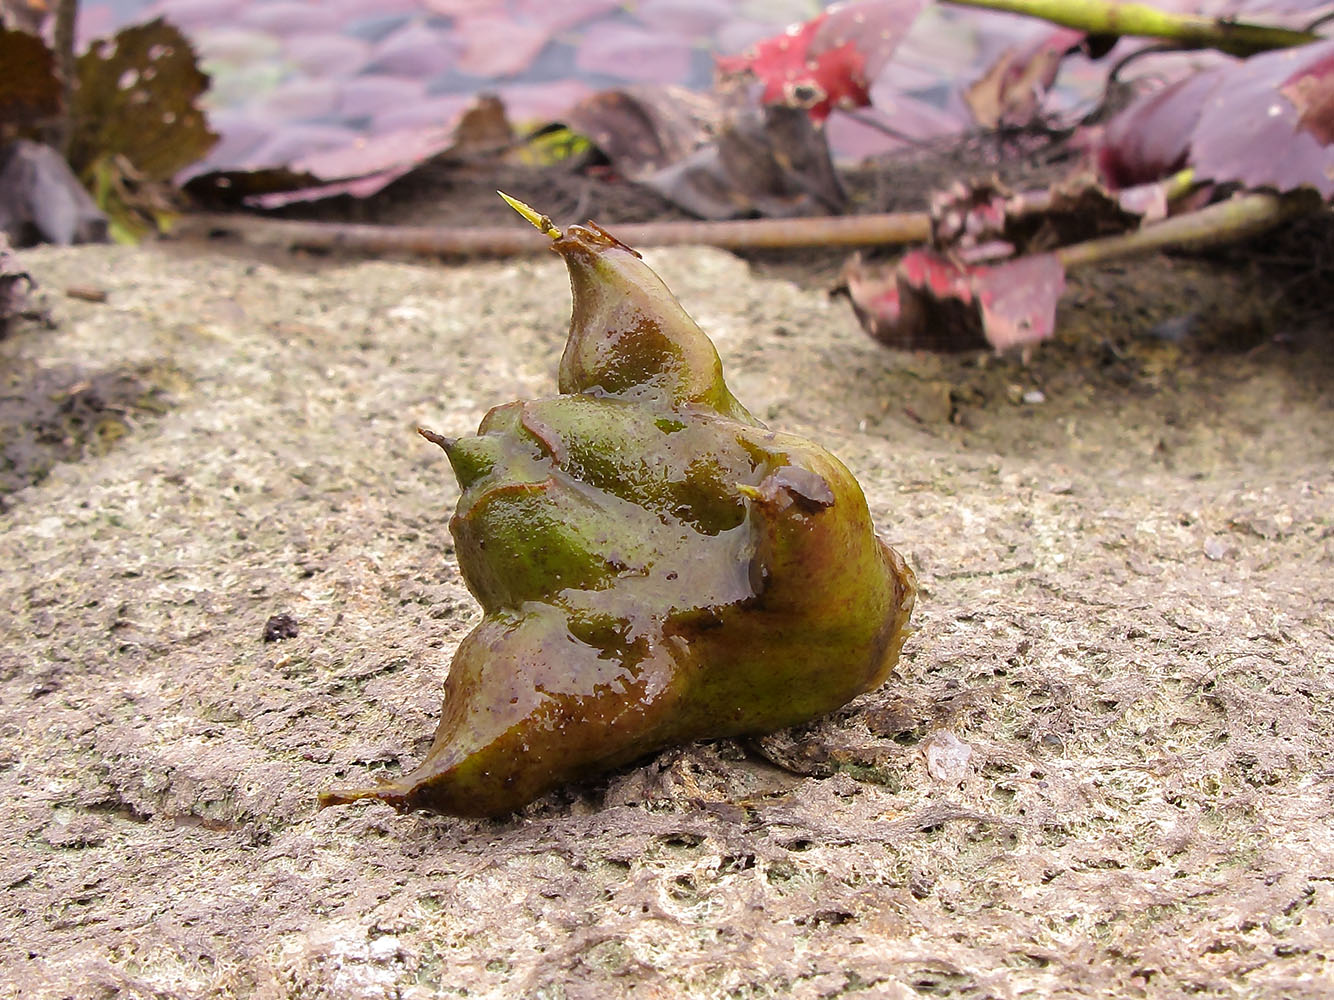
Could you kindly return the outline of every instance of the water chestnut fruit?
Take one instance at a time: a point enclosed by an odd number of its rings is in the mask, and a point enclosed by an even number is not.
[[[896,664],[917,590],[905,561],[876,536],[861,488],[837,458],[806,439],[765,428],[729,391],[715,347],[639,254],[593,223],[561,232],[526,206],[510,202],[549,237],[569,268],[574,310],[554,398],[504,404],[488,412],[475,435],[452,439],[421,431],[447,454],[463,493],[450,523],[462,576],[485,616],[458,648],[445,683],[442,717],[425,761],[401,778],[369,787],[330,790],[319,797],[323,806],[374,798],[396,807],[471,816],[505,815],[564,783],[606,772],[669,746],[701,739],[763,734],[808,721],[883,683]]]

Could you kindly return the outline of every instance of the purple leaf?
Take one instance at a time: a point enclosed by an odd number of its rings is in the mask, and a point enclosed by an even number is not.
[[[185,31],[226,23],[235,23],[245,0],[164,0],[151,8],[154,14],[165,16],[170,22]],[[85,11],[80,10],[80,22],[84,19]]]
[[[1334,144],[1334,50],[1329,52],[1306,64],[1283,83],[1281,91],[1293,104],[1299,115],[1299,124],[1324,145]]]
[[[1136,101],[1108,123],[1096,147],[1097,168],[1106,182],[1117,189],[1158,180],[1180,169],[1186,164],[1190,149],[1190,138],[1199,121],[1203,105],[1217,84],[1222,66],[1197,73],[1174,82]]]
[[[1334,42],[1323,42],[1258,55],[1225,70],[1211,98],[1205,102],[1199,123],[1191,138],[1190,162],[1201,177],[1221,182],[1238,182],[1250,187],[1272,187],[1283,192],[1309,185],[1327,199],[1334,195],[1334,152],[1300,124],[1299,109],[1279,92],[1285,81],[1334,54]]]
[[[704,37],[711,35],[727,18],[727,12],[717,0],[640,0],[634,7],[635,16],[649,27],[660,31]]]
[[[399,166],[409,166],[442,152],[454,143],[454,129],[437,125],[432,129],[396,131],[369,138],[364,137],[349,145],[317,153],[292,161],[288,166],[294,173],[307,173],[319,179],[348,179],[370,175]]]
[[[365,41],[345,36],[322,32],[309,35],[291,36],[284,40],[284,49],[287,56],[300,70],[307,74],[333,76],[344,78],[355,75],[370,58],[370,45]]]
[[[328,148],[293,159],[276,155],[281,150],[270,145],[252,154],[256,166],[249,172],[216,173],[193,178],[189,190],[201,195],[225,193],[265,208],[345,194],[361,198],[375,193],[423,161],[442,154],[494,149],[513,138],[503,104],[496,97],[480,97],[447,125],[400,129],[372,137],[350,136],[340,130],[330,130]],[[312,136],[301,136],[296,148],[309,149]]]
[[[602,15],[621,9],[625,5],[623,0],[562,0],[558,3],[551,0],[513,0],[514,15],[543,26],[553,33],[563,31]]]
[[[1334,196],[1334,150],[1325,143],[1333,131],[1334,104],[1334,44],[1333,40],[1265,53],[1198,73],[1141,99],[1121,113],[1107,127],[1094,152],[1100,170],[1111,185],[1122,186],[1154,180],[1189,164],[1200,179],[1287,191],[1310,186],[1327,199]]]
[[[341,126],[307,123],[303,124],[288,124],[268,134],[267,139],[253,147],[243,161],[225,164],[225,169],[245,172],[273,168],[298,158],[353,145],[362,137],[355,130]]]
[[[410,22],[382,40],[376,48],[372,62],[367,67],[370,71],[413,78],[429,78],[448,72],[456,66],[460,46],[448,33],[434,30],[421,22]]]
[[[239,20],[241,24],[276,36],[312,36],[338,28],[338,19],[331,23],[330,12],[324,5],[305,2],[270,2],[260,4],[246,3],[239,8]]]
[[[403,165],[348,180],[256,195],[246,199],[246,203],[265,210],[271,210],[302,202],[314,201],[344,195],[356,198],[364,198],[372,196],[409,171],[412,165]]]
[[[436,97],[419,99],[400,103],[386,103],[370,122],[370,130],[375,134],[406,129],[425,131],[438,127],[439,123],[456,120],[467,108],[472,101],[467,94],[443,94]]]
[[[503,99],[513,121],[553,120],[560,118],[567,109],[590,95],[593,89],[579,80],[569,79],[550,82],[505,84],[495,89]]]
[[[263,100],[253,106],[253,110],[258,116],[290,121],[313,120],[325,118],[332,114],[340,100],[341,96],[337,82],[327,78],[296,77],[285,81],[266,94]]]
[[[374,74],[365,74],[350,79],[343,84],[338,112],[348,118],[360,118],[369,117],[388,109],[416,105],[425,100],[425,81],[393,76]]]

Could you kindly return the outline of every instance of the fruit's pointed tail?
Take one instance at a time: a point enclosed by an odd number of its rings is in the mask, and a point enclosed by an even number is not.
[[[330,806],[348,804],[364,799],[376,799],[400,810],[406,807],[407,795],[411,788],[398,782],[387,782],[377,786],[334,788],[320,792],[318,796],[318,808],[323,809]]]
[[[540,214],[526,204],[501,191],[495,192],[512,208],[522,216],[536,228],[553,240],[560,239],[563,235],[560,229],[554,226],[550,218],[544,214]]]

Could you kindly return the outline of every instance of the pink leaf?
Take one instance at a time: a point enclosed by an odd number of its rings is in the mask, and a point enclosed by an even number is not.
[[[518,75],[529,66],[550,40],[550,31],[544,26],[519,22],[500,13],[458,18],[454,26],[454,33],[464,46],[458,61],[458,70],[481,77],[502,77]]]
[[[371,137],[346,136],[334,130],[324,147],[297,158],[272,156],[263,149],[254,154],[254,170],[207,174],[192,180],[189,190],[205,197],[223,192],[267,209],[301,201],[311,201],[342,194],[363,198],[375,193],[425,160],[447,154],[457,155],[491,151],[513,138],[503,103],[493,96],[482,95],[446,126],[403,128]],[[299,148],[309,149],[309,142],[302,141]],[[287,167],[273,167],[277,163],[287,163]]]

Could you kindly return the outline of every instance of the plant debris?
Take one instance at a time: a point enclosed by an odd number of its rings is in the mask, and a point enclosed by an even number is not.
[[[16,139],[0,149],[0,228],[15,246],[22,247],[44,242],[60,245],[105,241],[108,236],[108,220],[63,158],[50,146],[27,139]]]
[[[265,623],[262,634],[262,642],[268,643],[297,638],[299,634],[299,622],[291,615],[284,612],[271,616]]]
[[[61,111],[61,85],[56,74],[54,55],[40,37],[25,30],[0,29],[0,64],[4,69],[0,76],[0,141],[50,122]]]
[[[12,321],[26,312],[28,296],[33,287],[33,280],[30,274],[22,269],[4,234],[0,231],[0,338],[6,334]],[[0,172],[0,184],[4,175]]]

